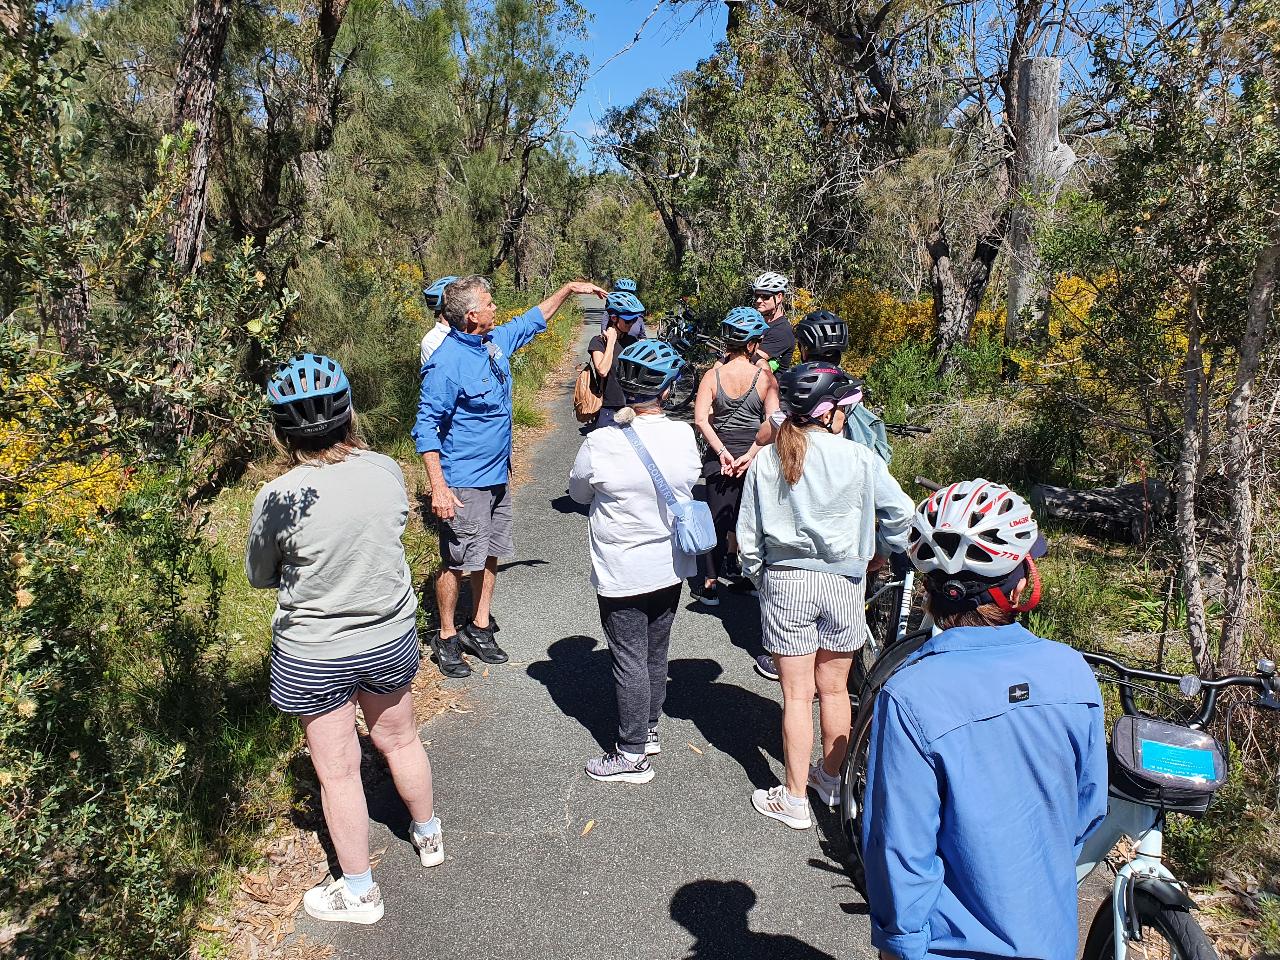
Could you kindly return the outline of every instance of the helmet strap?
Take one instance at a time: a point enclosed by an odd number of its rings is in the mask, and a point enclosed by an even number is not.
[[[1020,567],[999,587],[991,587],[988,591],[993,602],[1004,612],[1020,613],[1029,612],[1037,606],[1041,599],[1042,589],[1041,579],[1034,559],[1028,556]],[[1030,594],[1015,605],[1007,595],[1017,587],[1017,581],[1010,585],[1014,577],[1027,580]]]

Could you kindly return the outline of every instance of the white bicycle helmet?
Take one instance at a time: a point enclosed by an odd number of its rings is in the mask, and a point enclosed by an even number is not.
[[[980,478],[951,484],[932,494],[917,507],[909,537],[908,557],[923,575],[932,594],[941,594],[953,603],[972,607],[992,600],[1005,609],[1027,610],[1039,601],[1040,589],[1034,559],[1046,554],[1047,546],[1029,505],[1020,495],[1005,486]],[[1031,600],[1015,608],[1006,599],[1024,574],[1032,581]]]
[[[757,291],[775,294],[788,292],[789,283],[786,277],[776,272],[766,272],[755,278],[752,287],[753,292]]]
[[[1008,487],[979,478],[951,484],[922,501],[914,515],[908,552],[915,567],[924,574],[937,572],[951,576],[969,574],[988,581],[1000,579],[1012,572],[1043,543],[1036,520],[1027,502]]]

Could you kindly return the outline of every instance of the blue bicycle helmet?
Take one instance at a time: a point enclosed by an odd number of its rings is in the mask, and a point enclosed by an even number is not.
[[[280,431],[290,436],[315,437],[328,433],[344,425],[351,419],[352,411],[350,384],[340,365],[328,357],[308,353],[297,355],[279,369],[267,384],[267,392],[275,424]]]
[[[635,280],[621,276],[614,281],[613,288],[613,292],[623,292],[635,294],[638,288]]]
[[[429,308],[435,313],[440,313],[443,307],[443,295],[447,286],[459,279],[457,276],[446,276],[436,280],[422,292]]]
[[[646,312],[644,305],[633,293],[615,291],[607,295],[605,307],[608,313],[624,317],[638,317]]]
[[[759,311],[749,307],[737,307],[730,310],[721,324],[721,335],[726,347],[743,347],[753,340],[761,339],[768,330],[768,325]]]
[[[629,401],[647,401],[655,399],[676,380],[685,362],[671,345],[662,340],[652,339],[642,339],[628,346],[618,355],[612,373]]]

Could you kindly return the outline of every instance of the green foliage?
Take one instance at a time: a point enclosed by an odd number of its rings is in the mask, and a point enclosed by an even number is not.
[[[211,562],[190,498],[215,468],[246,449],[262,429],[262,393],[250,377],[270,358],[285,304],[268,295],[251,246],[211,252],[195,276],[176,270],[164,249],[186,145],[181,138],[158,138],[153,184],[124,216],[98,202],[82,87],[55,28],[38,16],[24,34],[4,36],[0,97],[7,98],[0,124],[0,172],[5,208],[0,267],[6,310],[0,335],[0,462],[0,840],[10,856],[0,881],[0,919],[7,955],[52,957],[169,957],[184,951],[191,917],[210,887],[210,864],[257,822],[242,809],[247,788],[295,734],[262,700],[262,660],[245,670],[231,664],[220,624],[223,572]],[[50,327],[66,341],[65,352],[52,342]],[[260,748],[245,753],[240,737]]]

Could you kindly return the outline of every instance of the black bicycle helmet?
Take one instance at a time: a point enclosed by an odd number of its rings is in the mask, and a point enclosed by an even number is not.
[[[811,358],[826,358],[835,359],[848,348],[848,328],[844,321],[834,314],[825,310],[818,310],[808,314],[796,325],[795,334],[797,342]]]
[[[800,419],[807,419],[820,416],[836,406],[842,388],[848,381],[847,375],[836,366],[825,361],[810,361],[792,367],[780,376],[778,383],[780,405],[788,415]]]

